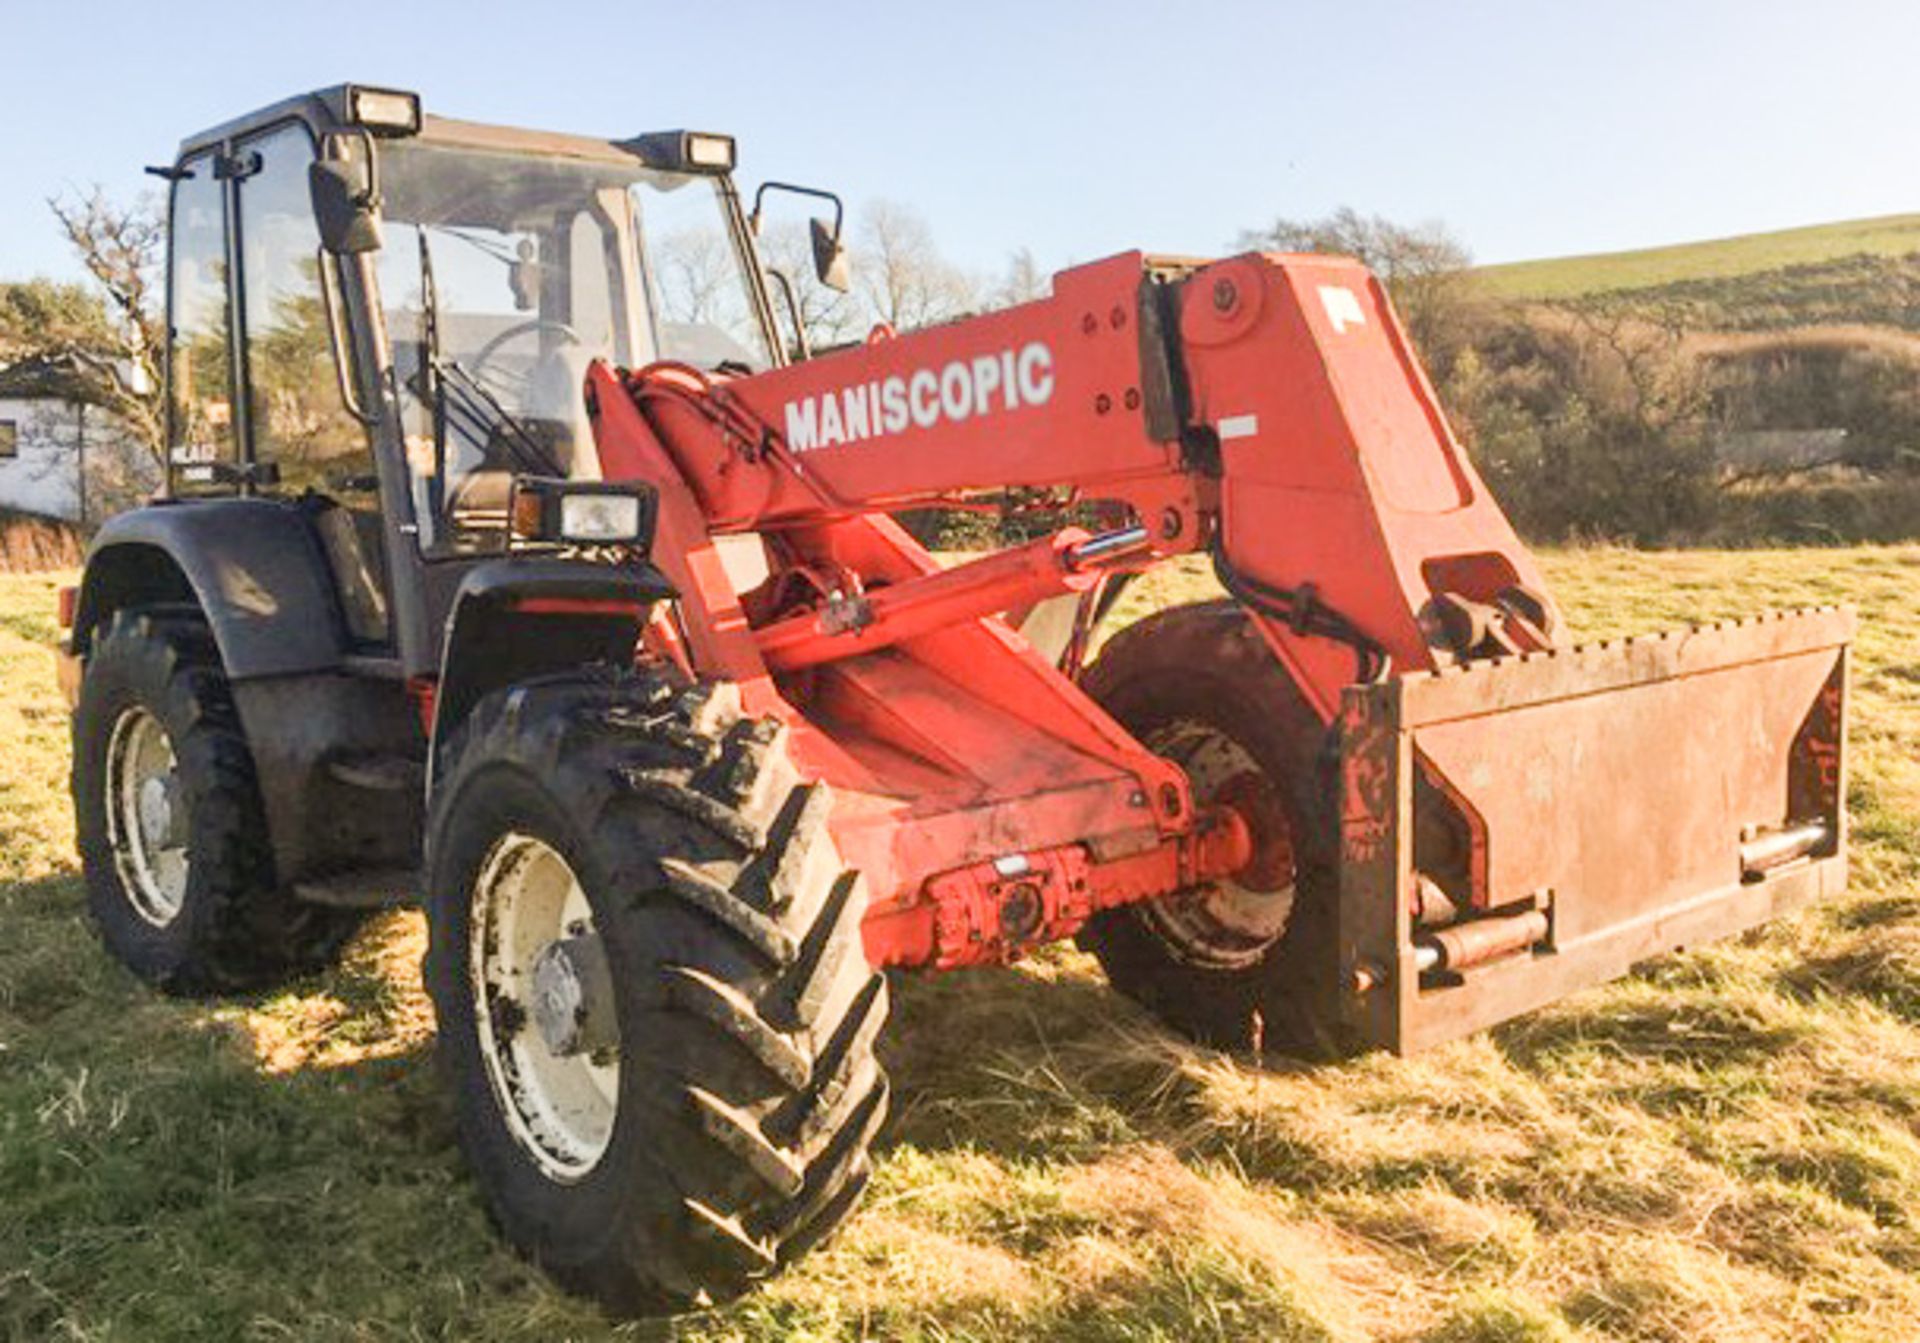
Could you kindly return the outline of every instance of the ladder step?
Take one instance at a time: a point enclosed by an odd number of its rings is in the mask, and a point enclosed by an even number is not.
[[[417,874],[410,869],[392,868],[360,870],[318,879],[295,882],[292,890],[301,899],[312,903],[344,908],[367,909],[389,908],[419,903]]]
[[[388,792],[419,791],[424,785],[424,764],[420,761],[401,756],[372,753],[357,753],[333,758],[326,762],[327,773],[334,779],[350,786],[371,791]]]

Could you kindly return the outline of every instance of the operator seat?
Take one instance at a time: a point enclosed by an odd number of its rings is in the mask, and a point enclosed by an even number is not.
[[[602,477],[591,421],[586,412],[583,388],[592,353],[578,343],[567,343],[547,353],[530,370],[525,402],[517,416],[528,430],[549,447],[567,480],[596,481]],[[450,507],[468,526],[506,525],[515,464],[503,455],[493,455],[465,474],[455,488]]]
[[[568,480],[599,481],[602,477],[591,420],[587,414],[583,388],[593,354],[582,344],[570,342],[557,347],[538,361],[529,377],[527,416],[559,427],[554,445]]]

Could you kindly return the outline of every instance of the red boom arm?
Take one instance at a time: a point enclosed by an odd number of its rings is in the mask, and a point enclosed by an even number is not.
[[[993,864],[1046,874],[1033,937],[1061,935],[1093,908],[1221,875],[1247,859],[1228,815],[1194,809],[1181,771],[1146,751],[993,614],[1092,586],[1104,569],[1207,548],[1311,703],[1331,722],[1344,685],[1387,668],[1428,668],[1451,651],[1542,646],[1553,618],[1533,564],[1450,433],[1379,284],[1349,260],[1251,255],[1202,266],[1157,264],[1132,253],[1059,274],[1051,298],[745,378],[716,379],[677,365],[588,375],[603,474],[651,480],[661,492],[657,560],[682,591],[674,637],[700,674],[740,681],[748,707],[787,719],[801,760],[841,792],[834,833],[876,889],[869,943],[879,960],[953,962],[1018,950],[982,928],[1008,898]],[[1093,541],[1077,532],[943,570],[884,514],[958,493],[1053,486],[1126,508],[1133,528]],[[767,548],[770,577],[747,592],[734,590],[713,538],[757,532]]]

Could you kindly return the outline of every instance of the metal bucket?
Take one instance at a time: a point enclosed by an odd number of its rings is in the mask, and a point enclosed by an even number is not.
[[[1342,706],[1340,942],[1343,1022],[1360,1043],[1407,1053],[1498,1023],[1674,949],[1737,933],[1846,885],[1844,717],[1850,610],[1820,609],[1482,662],[1349,689]],[[1457,920],[1440,928],[1421,921],[1422,906],[1446,908]],[[1438,883],[1446,899],[1422,899]]]

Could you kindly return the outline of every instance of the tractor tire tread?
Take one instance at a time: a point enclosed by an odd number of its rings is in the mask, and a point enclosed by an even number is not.
[[[327,908],[302,901],[277,882],[255,765],[211,631],[194,607],[172,604],[158,608],[126,608],[115,613],[93,643],[80,706],[74,717],[74,791],[80,843],[93,922],[108,950],[151,985],[171,995],[202,996],[269,987],[329,963],[365,917],[361,911]],[[113,723],[100,717],[136,699],[135,687],[145,687],[143,705],[165,727],[192,804],[190,876],[181,912],[162,930],[141,925],[122,889],[105,823],[104,801],[91,795],[104,787],[105,754]]]
[[[1117,632],[1083,678],[1082,688],[1135,735],[1146,735],[1156,723],[1194,717],[1238,736],[1283,793],[1291,827],[1296,868],[1294,901],[1282,934],[1257,964],[1241,969],[1212,968],[1185,960],[1149,928],[1140,907],[1124,906],[1099,913],[1080,931],[1079,944],[1097,957],[1113,986],[1192,1038],[1215,1048],[1325,1058],[1346,1052],[1334,983],[1337,958],[1338,836],[1327,730],[1238,603],[1222,600],[1163,609]]]
[[[461,877],[441,871],[466,787],[504,766],[555,800],[608,896],[595,910],[648,1027],[644,1054],[623,1054],[621,1109],[609,1162],[621,1151],[619,1125],[635,1115],[633,1155],[620,1174],[638,1230],[579,1246],[553,1242],[553,1219],[525,1216],[492,1178],[496,1157],[474,1134],[478,1120],[462,1114],[462,1141],[508,1236],[567,1283],[610,1304],[646,1299],[673,1308],[733,1296],[795,1257],[778,1227],[819,1241],[854,1210],[847,1170],[864,1163],[886,1111],[887,1083],[873,1049],[888,1011],[884,979],[868,967],[861,941],[865,884],[839,861],[828,826],[830,789],[803,779],[789,756],[784,725],[743,715],[734,686],[667,687],[651,672],[618,672],[549,679],[489,695],[447,741],[429,842],[435,904],[428,974],[446,1050],[465,995],[462,947],[443,905]]]

